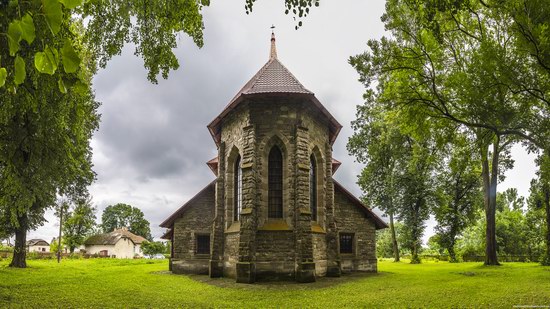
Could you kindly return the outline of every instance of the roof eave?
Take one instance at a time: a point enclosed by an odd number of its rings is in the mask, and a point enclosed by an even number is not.
[[[172,228],[174,221],[182,214],[183,214],[189,204],[193,202],[195,200],[211,186],[215,184],[216,180],[214,180],[211,182],[195,195],[184,204],[178,209],[175,212],[159,225],[160,227],[167,228]]]
[[[346,189],[338,182],[333,178],[333,182],[335,186],[339,187],[342,192],[360,206],[366,214],[370,216],[374,221],[375,227],[377,230],[387,228],[389,227],[385,222],[368,207],[361,202],[358,198]]]

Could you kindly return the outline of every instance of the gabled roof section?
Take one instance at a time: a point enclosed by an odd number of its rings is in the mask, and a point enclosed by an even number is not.
[[[116,229],[111,233],[119,233],[131,239],[134,243],[135,244],[141,244],[145,241],[147,241],[148,240],[143,237],[132,233],[126,228],[122,228],[120,229]]]
[[[26,244],[28,246],[34,246],[38,245],[45,246],[49,246],[49,243],[42,239],[30,239],[32,240],[28,240]]]
[[[119,240],[124,239],[128,239],[133,242],[131,243],[136,243],[129,237],[119,232],[115,231],[113,231],[113,232],[101,234],[94,235],[85,240],[84,245],[88,246],[95,245],[115,245]]]
[[[163,222],[159,225],[160,227],[173,229],[172,228],[172,227],[176,219],[180,217],[184,214],[186,210],[187,210],[192,206],[194,201],[195,201],[208,191],[210,189],[214,190],[216,181],[214,180],[205,187],[198,193],[188,201]]]
[[[377,215],[369,208],[365,205],[356,197],[333,178],[334,187],[335,191],[337,190],[341,192],[349,198],[352,202],[363,210],[367,216],[373,219],[376,229],[381,229],[388,228],[388,225]]]
[[[262,95],[286,95],[301,96],[313,103],[328,120],[330,127],[330,142],[333,143],[342,126],[336,120],[320,102],[311,91],[304,87],[292,73],[281,63],[277,57],[274,34],[272,32],[270,58],[266,64],[253,76],[235,96],[218,116],[207,126],[217,146],[220,141],[220,127],[222,119],[247,97]]]
[[[206,163],[213,173],[217,176],[218,176],[218,165],[219,163],[217,155],[216,157],[206,162]]]

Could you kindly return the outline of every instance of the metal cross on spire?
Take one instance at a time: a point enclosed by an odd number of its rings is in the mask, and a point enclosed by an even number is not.
[[[277,58],[277,54],[275,42],[275,36],[274,31],[275,27],[273,24],[270,28],[272,29],[271,40],[271,46],[270,55],[270,59],[275,59]]]

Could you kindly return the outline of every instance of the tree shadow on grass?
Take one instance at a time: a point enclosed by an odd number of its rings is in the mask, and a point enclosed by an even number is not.
[[[225,277],[221,278],[211,278],[207,275],[185,274],[173,274],[169,271],[163,271],[159,272],[152,272],[152,274],[182,276],[184,276],[198,282],[218,287],[227,288],[251,290],[286,290],[290,289],[309,290],[314,290],[332,287],[343,284],[357,281],[365,279],[383,276],[391,274],[387,272],[372,273],[364,272],[343,273],[341,277],[317,277],[315,282],[309,283],[299,283],[295,281],[258,281],[253,284],[236,283],[234,278],[229,278]]]

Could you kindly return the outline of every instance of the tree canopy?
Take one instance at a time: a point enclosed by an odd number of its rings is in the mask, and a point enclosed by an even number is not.
[[[130,232],[143,237],[151,241],[152,239],[150,228],[150,223],[145,218],[143,213],[139,208],[133,207],[127,204],[119,203],[114,205],[110,205],[105,208],[102,215],[102,228],[104,233],[108,233],[114,230],[126,227]]]

